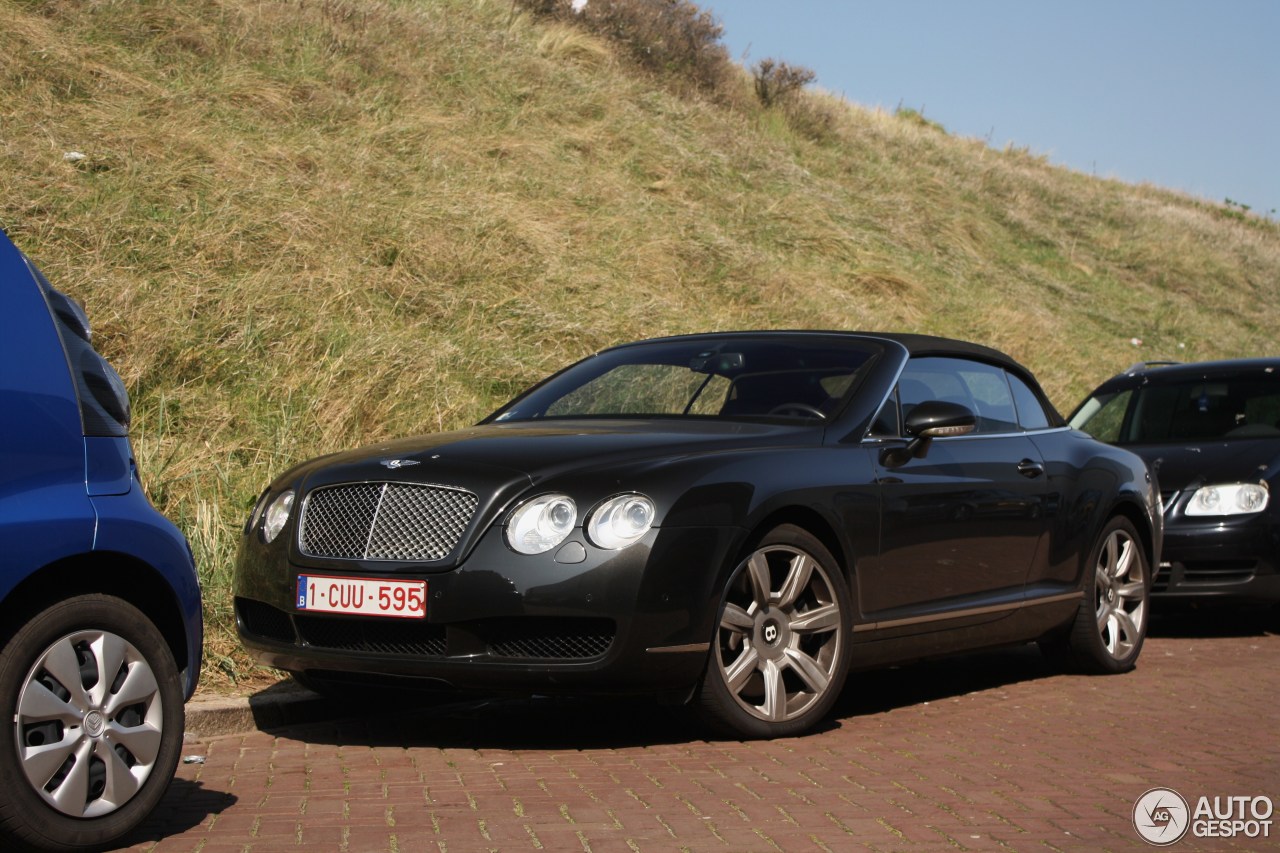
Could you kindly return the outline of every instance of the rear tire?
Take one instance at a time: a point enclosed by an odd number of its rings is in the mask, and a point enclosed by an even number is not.
[[[2,849],[93,849],[117,840],[144,821],[163,796],[174,774],[183,740],[184,712],[180,678],[170,650],[157,628],[139,610],[119,598],[95,594],[78,596],[53,605],[23,624],[0,653],[0,700],[5,704],[0,733],[0,843]]]
[[[1145,639],[1149,618],[1151,571],[1137,531],[1128,519],[1117,515],[1105,525],[1090,553],[1085,581],[1085,594],[1070,628],[1064,635],[1040,643],[1046,654],[1074,670],[1094,674],[1113,674],[1131,670],[1135,665]]]
[[[851,599],[840,567],[819,540],[799,527],[784,524],[768,533],[736,567],[725,585],[717,612],[717,626],[705,673],[693,707],[705,724],[720,733],[743,738],[772,738],[796,735],[810,728],[830,711],[844,684],[847,675],[851,625]]]

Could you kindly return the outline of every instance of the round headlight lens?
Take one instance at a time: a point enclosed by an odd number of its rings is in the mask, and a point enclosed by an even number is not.
[[[265,542],[269,544],[276,539],[288,521],[294,501],[295,496],[293,490],[287,490],[271,501],[266,510],[263,527],[263,537]]]
[[[1269,502],[1269,491],[1265,483],[1258,484],[1228,484],[1203,486],[1194,493],[1186,509],[1186,516],[1226,516],[1258,513],[1265,509]]]
[[[523,554],[535,554],[544,553],[562,542],[574,528],[577,516],[576,503],[569,497],[562,494],[550,494],[535,498],[523,504],[513,512],[506,525],[507,544],[514,550]]]
[[[603,549],[614,550],[628,546],[643,537],[652,527],[655,514],[654,502],[646,496],[638,494],[625,494],[610,498],[597,507],[587,519],[586,532],[589,539],[594,545]]]

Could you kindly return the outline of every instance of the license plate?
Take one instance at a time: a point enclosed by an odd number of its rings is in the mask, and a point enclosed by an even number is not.
[[[426,615],[426,581],[310,575],[299,575],[297,579],[297,610],[401,618],[423,619]]]

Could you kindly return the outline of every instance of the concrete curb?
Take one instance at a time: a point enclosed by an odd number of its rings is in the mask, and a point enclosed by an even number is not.
[[[325,697],[306,689],[289,680],[285,680],[249,696],[196,696],[186,704],[186,732],[193,737],[212,737],[272,729],[290,725],[326,721],[355,711],[348,702]]]

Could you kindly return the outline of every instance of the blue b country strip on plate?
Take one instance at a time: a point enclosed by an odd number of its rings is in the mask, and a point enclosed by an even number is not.
[[[426,615],[426,581],[379,578],[365,578],[318,575],[297,575],[297,610],[399,618],[423,619]]]

